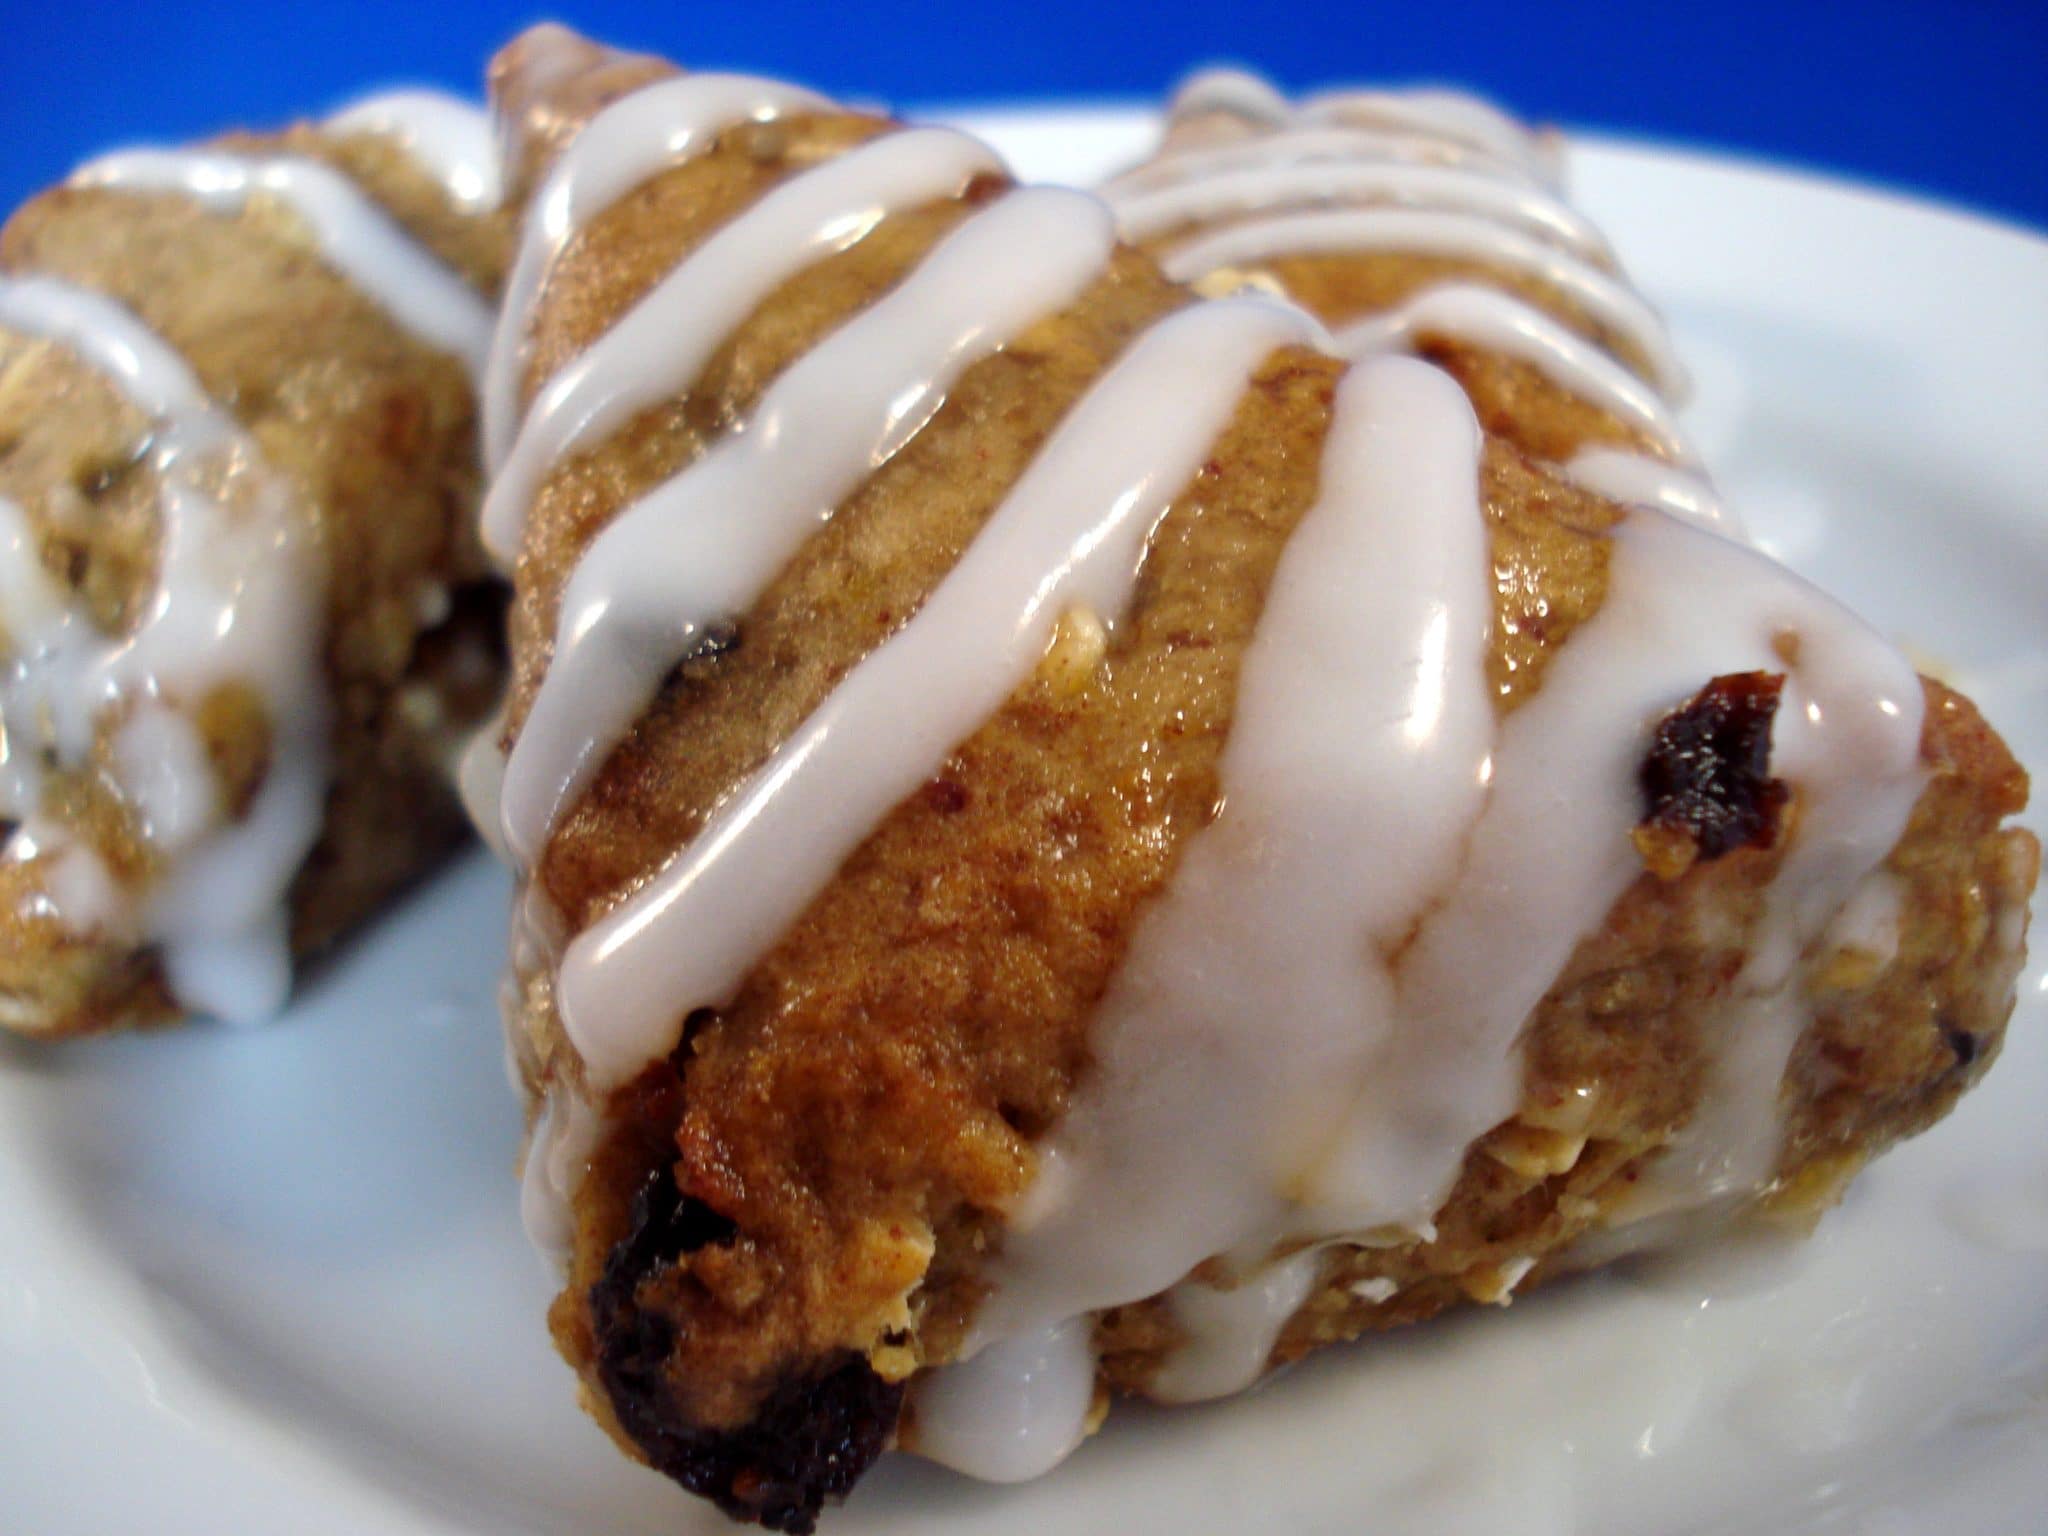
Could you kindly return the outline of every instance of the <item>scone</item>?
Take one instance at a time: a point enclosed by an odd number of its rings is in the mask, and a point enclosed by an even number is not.
[[[370,99],[326,122],[179,151],[120,151],[29,202],[0,231],[0,674],[0,818],[0,1023],[27,1034],[62,1035],[159,1021],[192,1010],[245,1021],[274,1011],[290,986],[291,962],[361,920],[453,846],[464,830],[451,767],[465,733],[492,706],[501,670],[500,610],[473,527],[480,483],[474,374],[487,352],[508,243],[491,128],[478,108],[416,91]]]
[[[509,708],[470,783],[520,882],[507,1022],[536,1119],[526,1166],[528,1221],[565,1265],[551,1326],[592,1411],[625,1448],[737,1517],[802,1532],[893,1442],[994,1479],[1035,1475],[1072,1450],[1116,1391],[1181,1401],[1234,1391],[1315,1346],[1515,1291],[1614,1246],[1746,1219],[1809,1220],[1871,1155],[1943,1114],[1994,1058],[2010,1007],[2037,847],[2003,822],[2024,803],[2027,779],[1977,712],[1796,576],[1709,526],[1591,489],[1559,466],[1584,441],[1657,449],[1593,400],[1530,389],[1503,400],[1406,355],[1347,361],[1315,316],[1261,294],[1205,300],[1118,236],[1103,202],[1061,189],[1016,189],[984,147],[747,76],[670,74],[618,96],[619,60],[546,28],[500,58],[495,89],[546,128],[494,376],[519,407],[499,441],[488,524],[516,568]],[[1652,316],[1638,331],[1583,333],[1617,367],[1655,377],[1666,343]]]

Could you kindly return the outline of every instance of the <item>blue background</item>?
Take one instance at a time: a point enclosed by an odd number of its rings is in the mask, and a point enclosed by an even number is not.
[[[1532,117],[1740,150],[1886,182],[2048,228],[2048,1],[1887,0],[1846,3],[1650,0],[1628,7],[1398,0],[1388,5],[1121,0],[856,0],[835,4],[756,0],[657,5],[616,0],[569,0],[555,14],[596,33],[708,67],[745,67],[897,104],[1046,97],[1152,99],[1195,62],[1240,58],[1295,86],[1343,79],[1436,77],[1470,82]],[[269,123],[332,103],[375,81],[425,80],[472,91],[487,52],[547,7],[476,0],[271,0],[265,4],[0,1],[0,200],[10,205],[93,150],[115,143],[195,137],[232,122]]]

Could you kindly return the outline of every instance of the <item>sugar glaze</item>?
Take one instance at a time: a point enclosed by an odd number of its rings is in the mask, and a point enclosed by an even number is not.
[[[119,941],[159,943],[174,993],[185,1005],[239,1020],[262,1018],[281,1004],[290,979],[284,893],[319,827],[327,780],[326,703],[319,670],[319,558],[311,524],[288,481],[264,464],[251,439],[206,396],[181,359],[127,310],[100,295],[46,278],[0,279],[0,328],[62,346],[106,378],[152,423],[146,462],[161,484],[162,551],[156,589],[132,633],[107,635],[45,575],[25,516],[9,505],[0,523],[8,579],[0,603],[10,654],[0,685],[0,718],[7,726],[0,813],[25,824],[7,846],[9,859],[55,859],[74,895],[57,897],[60,919]],[[125,894],[100,881],[83,903],[77,898],[80,865],[97,857],[80,838],[40,814],[44,765],[80,768],[108,732],[115,782],[139,817],[142,838],[170,863],[146,898]],[[251,685],[264,703],[273,762],[245,815],[226,818],[191,715],[209,691],[229,682]]]
[[[366,135],[391,139],[443,185],[452,203],[467,213],[496,211],[503,199],[503,178],[494,129],[487,113],[475,104],[437,91],[411,88],[380,93],[349,104],[326,119],[323,128],[335,136]]]
[[[1429,285],[1397,305],[1339,328],[1338,345],[1347,357],[1420,348],[1433,337],[1513,358],[1637,432],[1648,451],[1588,446],[1564,465],[1565,474],[1599,494],[1648,505],[1736,533],[1740,528],[1712,491],[1673,409],[1688,387],[1660,321],[1617,275],[1607,243],[1560,197],[1561,163],[1555,136],[1532,134],[1481,100],[1441,91],[1331,93],[1295,107],[1270,85],[1238,70],[1198,74],[1175,96],[1162,151],[1104,187],[1127,240],[1164,241],[1162,256],[1171,273],[1190,281],[1288,256],[1371,250],[1460,258],[1542,280],[1633,347],[1649,363],[1648,380],[1523,296],[1464,277]]]

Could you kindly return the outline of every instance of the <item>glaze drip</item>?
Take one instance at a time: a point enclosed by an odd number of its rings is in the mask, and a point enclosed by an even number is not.
[[[494,129],[488,114],[475,104],[437,91],[410,88],[377,94],[348,105],[326,119],[323,128],[336,136],[365,135],[391,139],[440,182],[456,207],[471,214],[497,210],[503,199],[503,176]]]
[[[6,856],[56,860],[58,917],[118,941],[159,943],[174,993],[183,1004],[237,1020],[259,1019],[281,1005],[289,980],[285,897],[292,876],[317,835],[327,780],[326,707],[319,671],[318,558],[310,524],[288,481],[265,465],[253,441],[206,396],[181,359],[127,310],[102,296],[46,278],[0,279],[0,328],[65,348],[109,381],[152,423],[145,461],[160,483],[161,553],[156,588],[131,633],[105,634],[45,573],[28,524],[18,507],[0,506],[0,558],[8,573],[0,608],[10,653],[0,687],[7,756],[0,770],[0,813],[24,822]],[[46,769],[83,767],[99,741],[107,742],[116,784],[138,818],[140,837],[168,866],[146,897],[90,876],[99,856],[74,833],[39,814]],[[228,683],[252,686],[263,702],[272,749],[271,765],[245,814],[227,816],[193,715],[211,691]]]

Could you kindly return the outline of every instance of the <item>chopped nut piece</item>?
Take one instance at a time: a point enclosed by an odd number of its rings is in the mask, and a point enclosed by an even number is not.
[[[1068,610],[1061,618],[1040,665],[1039,674],[1056,693],[1067,696],[1076,693],[1094,676],[1106,653],[1107,631],[1100,618],[1088,608],[1078,607]]]
[[[1494,1131],[1482,1144],[1488,1155],[1508,1169],[1534,1182],[1567,1172],[1576,1164],[1586,1144],[1586,1137],[1513,1122]]]
[[[1482,1304],[1506,1306],[1511,1302],[1515,1288],[1535,1266],[1535,1259],[1526,1257],[1519,1257],[1499,1264],[1482,1264],[1466,1271],[1458,1277],[1458,1283],[1473,1300]]]

